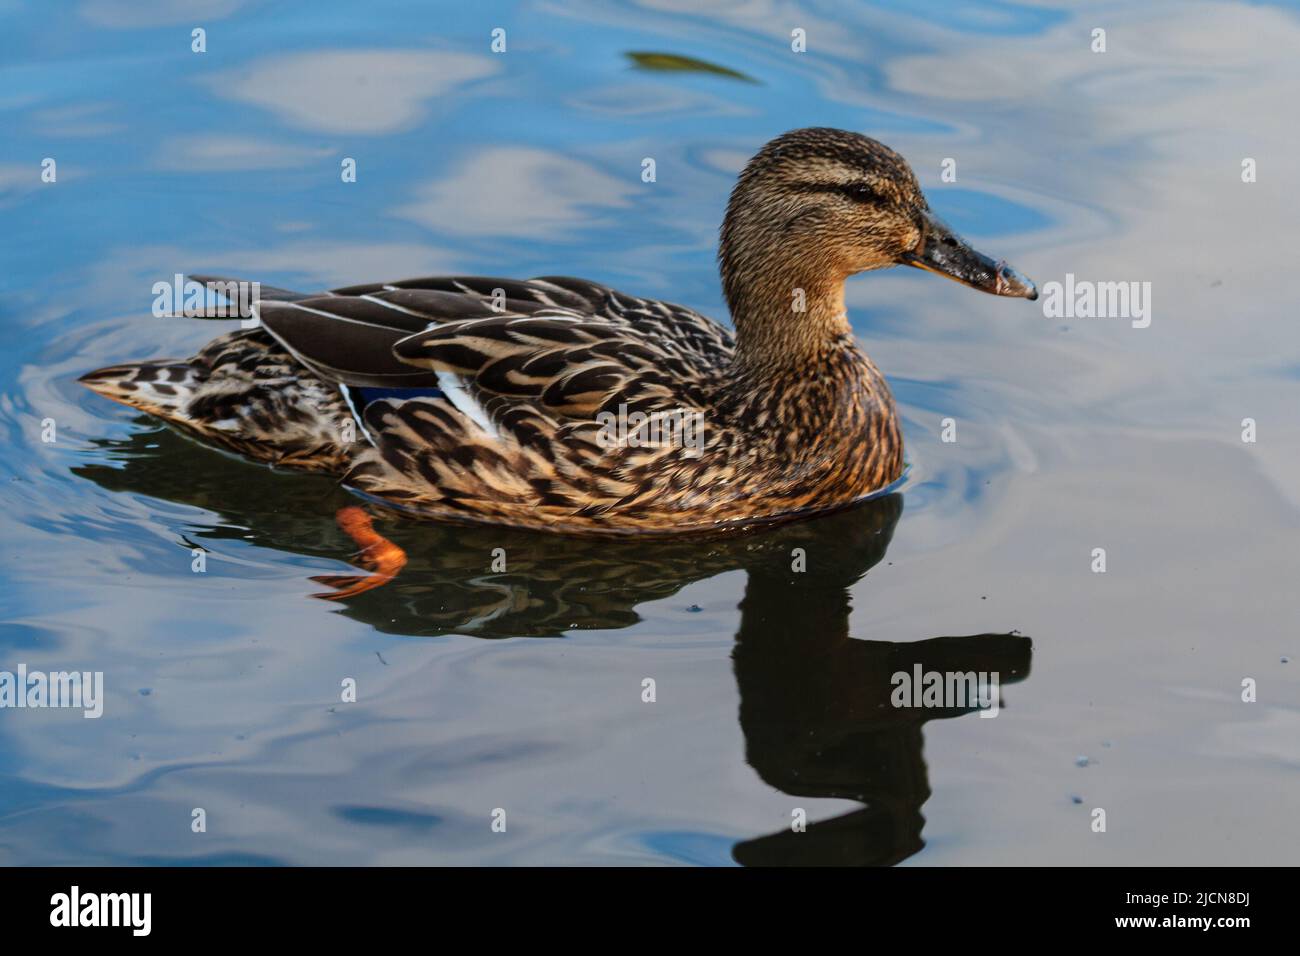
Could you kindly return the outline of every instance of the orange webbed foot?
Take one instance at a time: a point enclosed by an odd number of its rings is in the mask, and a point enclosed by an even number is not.
[[[335,589],[334,591],[317,593],[311,596],[327,600],[342,600],[386,584],[393,579],[407,562],[407,556],[403,549],[374,530],[371,517],[361,507],[349,506],[339,510],[336,516],[337,525],[362,549],[353,557],[353,562],[372,573],[368,575],[327,575],[315,576],[310,579]]]

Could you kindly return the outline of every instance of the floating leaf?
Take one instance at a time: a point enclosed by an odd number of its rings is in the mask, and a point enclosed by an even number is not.
[[[755,79],[741,72],[696,58],[670,53],[643,51],[630,51],[625,54],[640,69],[662,72],[688,72],[705,73],[732,78],[749,83],[758,83]]]

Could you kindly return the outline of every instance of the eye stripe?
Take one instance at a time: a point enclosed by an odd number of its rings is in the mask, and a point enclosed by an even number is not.
[[[844,183],[794,183],[791,188],[800,192],[816,192],[837,193],[854,200],[863,202],[878,201],[882,198],[880,194],[868,184],[859,181]]]

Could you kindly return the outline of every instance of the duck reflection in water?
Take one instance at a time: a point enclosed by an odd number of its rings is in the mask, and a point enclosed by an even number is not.
[[[921,808],[930,795],[921,728],[927,721],[970,713],[978,703],[940,707],[896,707],[891,701],[899,672],[992,673],[1003,687],[1029,675],[1031,639],[1016,634],[983,634],[905,642],[862,640],[849,635],[850,588],[883,557],[902,510],[902,495],[891,494],[824,518],[714,539],[651,538],[620,540],[571,538],[492,528],[396,522],[389,533],[410,559],[400,578],[340,603],[341,612],[384,633],[417,636],[464,634],[479,637],[562,636],[567,630],[625,628],[638,622],[637,605],[673,595],[695,581],[740,568],[748,574],[733,655],[747,760],[764,782],[796,799],[833,798],[860,802],[857,811],[739,842],[732,855],[741,865],[891,865],[923,848]],[[207,509],[220,520],[195,535],[204,546],[219,552],[223,538],[322,558],[345,558],[354,547],[328,515],[351,499],[328,480],[303,475],[295,480],[196,446],[172,431],[145,428],[120,441],[99,440],[103,462],[78,466],[73,471],[109,490],[141,494]],[[506,572],[491,572],[492,553],[500,547],[508,557]]]

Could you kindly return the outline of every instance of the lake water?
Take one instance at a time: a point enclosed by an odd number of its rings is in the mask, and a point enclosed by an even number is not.
[[[0,709],[0,864],[758,864],[1295,863],[1300,761],[1300,414],[1300,271],[1296,259],[1300,13],[1293,4],[1150,2],[1077,11],[1072,4],[767,2],[270,4],[233,0],[0,3],[0,488],[0,669],[103,671],[103,717],[67,710]],[[188,355],[228,324],[153,317],[153,284],[179,273],[216,272],[307,290],[430,274],[579,275],[725,317],[714,262],[716,231],[736,171],[766,139],[810,124],[861,130],[908,157],[937,212],[975,243],[1038,281],[1150,282],[1150,320],[1046,317],[1039,303],[988,297],[911,269],[859,276],[847,285],[852,323],[900,401],[911,471],[901,491],[848,514],[727,540],[606,543],[388,521],[380,526],[412,556],[399,580],[340,605],[315,599],[314,575],[345,573],[353,547],[332,518],[351,498],[327,479],[274,472],[209,451],[77,385],[81,372],[122,360]],[[891,674],[922,669],[1000,673],[999,713],[891,707]],[[191,51],[193,28],[206,29],[206,53]]]

